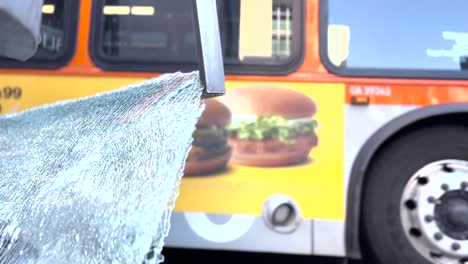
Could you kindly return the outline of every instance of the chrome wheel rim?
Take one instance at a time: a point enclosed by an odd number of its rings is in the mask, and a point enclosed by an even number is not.
[[[400,203],[400,214],[401,222],[407,238],[418,252],[433,263],[453,264],[468,263],[468,162],[459,160],[441,160],[427,165],[416,172],[407,183],[403,191]]]

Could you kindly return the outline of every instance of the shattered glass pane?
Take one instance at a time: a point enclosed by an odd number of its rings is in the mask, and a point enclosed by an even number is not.
[[[197,72],[168,74],[115,91],[71,101],[60,102],[0,118],[0,263],[158,263],[162,261],[161,250],[169,229],[169,220],[176,199],[185,161],[190,147],[196,123],[204,108],[200,101],[202,89]]]

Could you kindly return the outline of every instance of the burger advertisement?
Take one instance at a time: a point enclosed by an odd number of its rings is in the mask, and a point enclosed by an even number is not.
[[[265,202],[274,195],[286,195],[300,205],[303,218],[343,219],[343,211],[342,207],[344,182],[344,140],[345,88],[343,84],[330,83],[268,82],[227,81],[225,95],[204,100],[205,109],[198,121],[193,136],[192,146],[187,158],[175,211],[210,213],[219,214],[262,215]],[[309,201],[324,201],[331,205],[326,207]],[[357,136],[359,132],[348,131]]]
[[[289,166],[306,162],[312,149],[317,147],[319,141],[316,131],[319,123],[313,118],[317,110],[317,106],[313,99],[304,94],[292,89],[263,85],[241,87],[230,91],[223,97],[205,100],[205,109],[197,124],[193,137],[192,147],[186,162],[184,176],[191,176],[215,173],[226,169],[226,166],[233,164],[244,166],[263,167],[272,167]]]

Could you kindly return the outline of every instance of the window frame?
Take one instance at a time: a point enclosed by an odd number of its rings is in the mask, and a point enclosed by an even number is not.
[[[336,75],[346,77],[384,78],[424,79],[445,80],[468,80],[468,71],[434,70],[400,69],[391,69],[381,68],[377,69],[371,68],[350,68],[335,66],[328,57],[328,31],[329,11],[328,4],[329,0],[319,1],[319,54],[321,62],[328,71]]]
[[[255,59],[255,64],[229,63],[224,63],[225,74],[238,75],[264,75],[268,76],[279,75],[288,75],[296,71],[304,63],[306,41],[305,37],[306,17],[306,8],[305,0],[292,0],[293,9],[292,13],[293,17],[292,26],[297,33],[293,34],[291,42],[292,47],[291,56],[287,63],[279,65],[271,65],[271,59]],[[94,0],[93,3],[89,35],[89,52],[91,59],[95,65],[105,71],[116,72],[153,72],[165,73],[179,71],[192,71],[198,68],[198,64],[194,63],[187,64],[163,62],[157,62],[147,63],[136,60],[132,61],[107,61],[100,54],[101,50],[99,46],[100,42],[103,18],[102,13],[102,7],[105,0]]]
[[[63,44],[64,52],[57,59],[30,59],[24,62],[13,60],[6,60],[0,57],[0,69],[34,69],[55,70],[64,67],[71,61],[75,54],[77,45],[77,41],[78,27],[80,14],[81,0],[65,0],[66,6],[64,9],[64,40]]]

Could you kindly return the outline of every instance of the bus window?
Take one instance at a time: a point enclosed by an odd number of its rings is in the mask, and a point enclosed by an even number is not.
[[[193,0],[99,0],[95,2],[91,36],[91,55],[95,63],[100,67],[106,70],[141,71],[158,71],[165,72],[182,69],[189,69],[193,70],[197,68],[197,60],[195,48],[192,16]],[[264,0],[260,1],[232,0],[218,0],[219,25],[226,72],[233,73],[251,72],[257,70],[271,73],[291,71],[301,58],[302,43],[301,34],[303,27],[302,1],[294,0]]]
[[[20,62],[6,58],[0,58],[0,67],[17,68],[57,68],[62,66],[68,62],[74,52],[76,36],[76,29],[78,13],[78,1],[49,0],[45,0],[42,9],[41,41],[36,54],[26,62]]]
[[[327,32],[328,36],[323,36],[328,42],[320,48],[326,49],[326,61],[328,60],[330,68],[342,73],[358,74],[369,73],[380,76],[393,75],[397,77],[429,77],[454,78],[466,76],[460,71],[467,70],[468,42],[468,27],[465,16],[465,11],[468,6],[468,2],[461,0],[446,2],[436,0],[414,1],[395,0],[373,1],[369,0],[353,1],[327,0],[325,9],[327,21],[322,21],[323,32]]]

